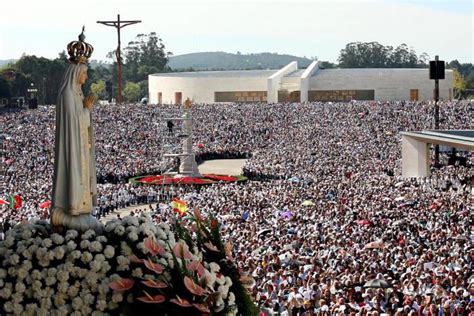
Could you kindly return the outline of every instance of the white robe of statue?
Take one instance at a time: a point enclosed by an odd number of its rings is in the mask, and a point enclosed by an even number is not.
[[[101,230],[101,225],[91,214],[93,207],[97,205],[97,192],[94,136],[90,110],[83,105],[84,98],[79,77],[87,69],[87,65],[71,63],[65,73],[59,92],[56,111],[55,149],[52,206],[51,224],[56,227],[63,227],[67,229],[76,229],[82,231],[89,229]]]

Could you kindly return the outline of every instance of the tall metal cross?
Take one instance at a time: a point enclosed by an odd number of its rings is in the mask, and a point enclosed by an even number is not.
[[[102,24],[108,26],[112,26],[117,29],[118,39],[118,46],[116,52],[115,52],[117,60],[118,68],[118,88],[117,103],[120,104],[122,103],[122,71],[121,48],[121,44],[120,29],[129,25],[141,23],[141,20],[137,20],[123,21],[120,20],[120,14],[118,13],[116,21],[97,21],[97,23]]]

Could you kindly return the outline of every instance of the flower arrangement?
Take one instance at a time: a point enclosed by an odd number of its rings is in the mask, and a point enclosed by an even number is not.
[[[196,210],[194,216],[177,217],[175,224],[171,226],[165,223],[156,224],[147,216],[134,217],[130,216],[110,221],[104,226],[104,235],[97,235],[91,230],[81,234],[73,230],[69,230],[63,234],[54,233],[46,221],[38,221],[33,224],[20,225],[8,232],[5,240],[0,243],[0,314],[49,315],[53,314],[67,315],[135,314],[139,312],[167,315],[199,315],[203,314],[218,315],[238,314],[253,315],[258,313],[241,282],[239,274],[232,261],[229,245],[223,245],[219,232],[217,220],[213,217],[205,219]]]

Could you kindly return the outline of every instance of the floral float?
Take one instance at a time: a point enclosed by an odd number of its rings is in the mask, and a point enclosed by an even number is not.
[[[136,217],[128,216],[122,220],[114,219],[105,225],[103,235],[97,235],[91,230],[81,234],[73,230],[60,234],[53,232],[49,223],[42,221],[16,227],[8,232],[5,240],[0,245],[0,314],[45,315],[105,315],[109,314],[134,315],[138,314],[177,315],[258,315],[257,311],[240,279],[240,275],[232,258],[231,245],[222,243],[217,219],[211,216],[204,218],[196,209],[193,215],[177,216],[173,224],[155,223],[147,216]]]

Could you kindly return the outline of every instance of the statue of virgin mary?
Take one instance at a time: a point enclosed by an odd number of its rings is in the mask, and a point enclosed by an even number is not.
[[[54,228],[73,229],[81,231],[92,229],[98,232],[102,231],[102,226],[98,220],[91,215],[92,208],[97,205],[97,196],[95,150],[94,135],[91,117],[91,110],[94,100],[92,96],[84,98],[81,85],[87,80],[87,61],[93,50],[92,46],[84,42],[84,28],[78,40],[68,44],[68,52],[71,62],[66,71],[60,86],[56,109],[55,150],[51,223]]]

